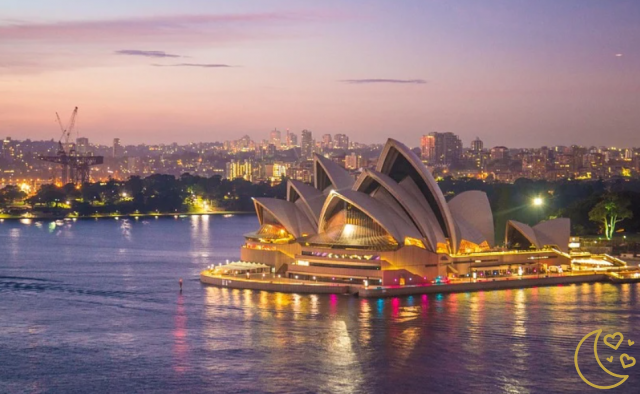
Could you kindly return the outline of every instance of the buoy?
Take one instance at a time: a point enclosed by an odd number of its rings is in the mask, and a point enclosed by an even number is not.
[[[182,292],[182,289],[183,281],[181,277],[179,280],[180,291]]]

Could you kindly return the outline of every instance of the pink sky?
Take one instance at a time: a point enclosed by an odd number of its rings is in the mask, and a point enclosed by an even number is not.
[[[545,0],[528,4],[500,1],[477,2],[407,1],[396,7],[387,2],[349,2],[327,1],[312,7],[294,1],[220,2],[193,0],[178,4],[167,1],[111,1],[108,6],[68,0],[55,7],[46,0],[33,1],[28,7],[18,0],[7,0],[6,12],[0,21],[0,134],[19,139],[58,139],[55,111],[66,119],[74,106],[79,106],[78,131],[93,141],[104,144],[118,136],[125,143],[221,141],[248,134],[257,139],[265,138],[270,129],[312,130],[318,138],[325,133],[346,133],[359,142],[381,142],[391,135],[415,147],[421,135],[433,131],[450,131],[461,135],[466,146],[477,135],[489,145],[530,146],[563,144],[640,146],[640,65],[638,54],[640,3],[629,1],[606,2],[570,0],[560,3]]]

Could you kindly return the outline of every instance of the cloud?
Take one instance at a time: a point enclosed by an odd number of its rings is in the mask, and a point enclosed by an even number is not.
[[[238,66],[234,66],[225,64],[210,64],[188,63],[180,63],[178,64],[167,65],[157,64],[152,64],[152,66],[157,67],[191,67],[212,68],[227,68],[236,67]]]
[[[159,58],[178,58],[183,56],[173,54],[169,54],[163,51],[159,51],[137,50],[119,50],[114,52],[115,54],[122,55],[139,56]]]
[[[347,80],[342,80],[341,82],[352,84],[371,84],[382,83],[403,84],[423,84],[428,83],[422,79],[349,79]]]
[[[28,42],[71,43],[87,42],[92,44],[109,43],[153,42],[166,42],[166,40],[183,43],[187,41],[206,42],[227,41],[249,37],[254,38],[260,37],[265,33],[248,32],[247,28],[271,24],[278,27],[287,22],[306,22],[322,18],[321,14],[297,13],[244,13],[246,14],[188,15],[177,15],[83,21],[72,21],[41,23],[15,22],[0,25],[0,43],[14,41]]]
[[[341,18],[338,14],[317,11],[220,14],[175,15],[47,22],[0,20],[0,73],[39,73],[57,70],[99,66],[104,67],[123,65],[125,56],[135,56],[158,59],[187,58],[187,56],[173,55],[189,48],[208,48],[245,42],[288,39],[292,37],[298,38],[312,23]],[[126,49],[117,51],[121,56],[111,56],[115,48],[143,48],[161,46],[169,52]]]

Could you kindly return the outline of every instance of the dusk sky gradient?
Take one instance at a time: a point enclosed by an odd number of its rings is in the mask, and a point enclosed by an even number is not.
[[[488,146],[533,147],[570,144],[640,147],[640,1],[568,0],[401,1],[351,0],[302,1],[123,0],[97,1],[57,0],[3,0],[0,9],[0,135],[21,139],[58,139],[55,111],[66,119],[75,105],[80,108],[77,124],[80,134],[99,144],[120,137],[123,144],[222,141],[248,134],[258,141],[266,137],[270,129],[312,130],[317,138],[326,133],[345,133],[358,142],[383,142],[390,136],[417,147],[421,135],[434,131],[450,131],[460,135],[466,147],[478,135]]]

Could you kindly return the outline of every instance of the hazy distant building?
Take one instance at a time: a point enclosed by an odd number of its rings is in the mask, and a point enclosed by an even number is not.
[[[422,136],[420,149],[423,160],[424,159],[431,164],[435,164],[450,165],[458,162],[462,154],[462,143],[458,136],[450,132],[441,133],[439,132],[433,132],[427,135]]]
[[[80,137],[76,139],[76,151],[78,154],[85,155],[89,153],[89,139],[85,137]]]
[[[334,139],[334,148],[338,149],[347,150],[349,149],[349,137],[345,134],[335,134]]]
[[[492,161],[497,160],[502,160],[508,158],[508,148],[503,146],[498,146],[491,149],[491,155],[490,157]]]
[[[266,156],[269,157],[273,157],[276,155],[277,147],[272,143],[271,143],[267,145],[266,150]]]
[[[120,139],[118,138],[114,138],[113,142],[112,153],[112,157],[116,158],[121,156],[123,152],[123,148],[120,142]]]
[[[304,159],[312,159],[314,151],[314,143],[311,131],[307,130],[303,130],[301,134],[301,154]]]
[[[127,159],[127,167],[129,175],[138,175],[142,172],[141,165],[141,159],[138,157],[130,157],[128,158]]]
[[[2,157],[8,159],[12,158],[14,154],[13,153],[12,141],[11,137],[7,137],[3,140],[2,149]]]
[[[238,161],[232,160],[226,163],[226,178],[231,180],[239,178],[242,178],[248,181],[253,181],[253,164],[250,160]]]
[[[298,145],[298,139],[296,134],[291,132],[288,130],[287,129],[286,136],[286,147],[289,149],[294,147]]]
[[[283,176],[287,176],[287,170],[286,166],[282,163],[275,162],[273,163],[265,165],[265,177],[272,181],[276,181],[280,180]]]
[[[282,142],[281,141],[281,133],[279,130],[275,129],[270,132],[270,138],[269,142],[275,146],[277,150],[281,149]]]
[[[238,148],[241,150],[247,150],[251,147],[252,143],[252,142],[251,138],[247,135],[246,135],[237,141]]]
[[[350,154],[345,156],[345,168],[348,169],[354,170],[363,167],[363,161],[364,163],[362,156],[357,154],[353,152]]]
[[[483,149],[483,141],[476,137],[476,139],[471,142],[471,150],[476,153],[481,152]]]
[[[329,149],[333,148],[332,138],[331,134],[324,134],[322,137],[321,147],[324,149]]]

